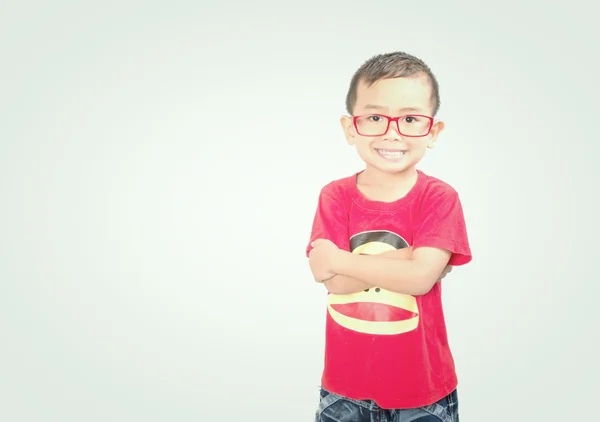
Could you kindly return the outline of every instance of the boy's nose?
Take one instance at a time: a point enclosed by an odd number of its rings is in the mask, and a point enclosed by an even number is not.
[[[395,122],[390,122],[387,133],[384,136],[384,140],[389,141],[398,141],[402,140],[402,137],[399,133],[397,126]]]

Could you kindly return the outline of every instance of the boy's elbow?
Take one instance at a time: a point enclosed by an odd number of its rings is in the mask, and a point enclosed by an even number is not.
[[[420,262],[411,259],[412,265],[411,269],[400,276],[395,284],[396,289],[391,289],[399,293],[408,294],[412,296],[422,296],[428,293],[433,287],[437,281],[435,274],[428,265],[424,265]]]
[[[411,295],[418,296],[423,296],[430,292],[433,288],[440,280],[443,268],[438,270],[438,265],[433,265],[421,262],[415,266],[413,276],[415,281],[413,286],[415,291]]]
[[[432,289],[433,285],[429,281],[429,279],[420,277],[414,277],[409,282],[405,281],[401,282],[399,281],[388,288],[391,292],[402,294],[407,294],[413,296],[421,296],[426,294]]]
[[[328,292],[332,294],[343,294],[343,290],[339,283],[337,282],[339,277],[335,276],[328,280],[323,282],[324,285]]]
[[[413,292],[409,293],[414,296],[422,296],[430,292],[433,287],[437,282],[439,277],[436,277],[430,273],[424,273],[416,277],[413,287]]]
[[[433,287],[435,284],[435,282],[430,282],[430,280],[425,280],[420,283],[416,289],[414,296],[421,296],[425,295],[430,292]]]

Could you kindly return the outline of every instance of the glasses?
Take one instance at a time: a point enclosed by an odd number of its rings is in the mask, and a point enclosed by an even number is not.
[[[377,114],[370,114],[368,115],[353,116],[353,123],[356,130],[359,135],[373,137],[378,136],[382,136],[387,133],[391,122],[395,122],[400,135],[408,137],[420,137],[427,136],[430,132],[433,125],[434,118],[424,115],[415,114],[393,117]]]

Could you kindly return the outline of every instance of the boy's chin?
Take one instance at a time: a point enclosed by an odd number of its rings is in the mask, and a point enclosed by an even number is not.
[[[364,160],[367,167],[382,173],[386,173],[392,175],[396,175],[402,173],[410,172],[414,170],[417,164],[409,160],[403,161],[390,161],[386,160],[382,162],[382,160]]]

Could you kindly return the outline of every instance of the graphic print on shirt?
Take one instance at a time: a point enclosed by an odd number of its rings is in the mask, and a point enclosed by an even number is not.
[[[328,294],[328,311],[332,319],[341,326],[352,331],[373,335],[394,335],[406,333],[417,328],[419,321],[419,312],[416,300],[414,296],[392,292],[376,287],[364,291],[347,295]],[[350,240],[351,253],[373,255],[408,247],[408,243],[400,236],[393,232],[380,230],[364,232],[352,236]]]

